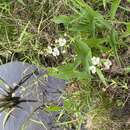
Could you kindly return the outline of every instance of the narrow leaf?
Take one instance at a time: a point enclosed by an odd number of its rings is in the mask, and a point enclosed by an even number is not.
[[[110,15],[111,19],[114,19],[118,8],[121,1],[122,0],[113,0],[111,8]]]
[[[16,109],[14,108],[13,108],[7,113],[6,114],[3,121],[3,126],[4,128],[9,118],[11,113]]]
[[[63,108],[59,106],[48,106],[46,109],[47,111],[52,112],[57,112],[63,110]]]
[[[28,22],[24,28],[21,34],[20,33],[19,41],[21,42],[26,33],[26,31],[28,27],[30,22]]]
[[[97,68],[97,73],[100,79],[105,86],[108,86],[105,78],[101,70]]]
[[[24,6],[25,6],[25,4],[23,0],[17,0],[18,2]]]
[[[60,15],[60,16],[55,17],[53,18],[53,22],[57,23],[58,24],[62,23],[67,24],[71,24],[69,23],[73,20],[71,16]]]
[[[120,61],[117,51],[117,47],[118,43],[117,38],[117,32],[113,29],[111,30],[110,41],[109,42],[113,52],[116,57],[117,62],[120,66]]]

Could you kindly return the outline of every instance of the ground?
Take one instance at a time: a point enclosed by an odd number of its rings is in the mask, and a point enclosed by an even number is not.
[[[49,74],[67,81],[65,93],[63,97],[65,105],[63,109],[68,118],[62,122],[67,128],[72,127],[78,130],[85,126],[92,130],[98,130],[102,128],[102,130],[119,129],[118,126],[122,129],[127,130],[126,126],[128,126],[130,110],[129,103],[130,78],[129,80],[130,72],[130,50],[129,46],[130,38],[129,39],[130,31],[130,19],[129,15],[130,9],[130,0],[30,0],[1,0],[0,7],[0,58],[1,64],[16,60],[33,64],[42,68],[47,69]]]

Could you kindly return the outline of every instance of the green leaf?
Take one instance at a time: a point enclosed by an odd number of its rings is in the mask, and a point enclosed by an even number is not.
[[[57,76],[62,79],[66,80],[70,80],[74,78],[75,78],[75,69],[74,71],[75,65],[70,63],[71,64],[68,64],[61,66],[58,67],[58,75]]]
[[[60,15],[61,16],[57,16],[53,18],[53,22],[57,23],[58,24],[62,23],[65,24],[70,24],[70,23],[73,19],[74,18],[70,16]]]
[[[111,8],[110,15],[111,19],[114,19],[118,8],[121,1],[122,0],[113,0]]]
[[[105,9],[106,8],[106,4],[111,1],[109,0],[101,0],[103,1],[103,5]]]
[[[87,3],[88,2],[84,2],[84,0],[71,0],[73,4],[80,8],[81,9],[82,8],[86,10],[86,12],[88,12],[91,16],[96,17],[101,17],[103,16],[99,13],[93,10]]]
[[[46,109],[47,111],[52,112],[57,112],[62,110],[64,109],[60,106],[47,106]]]
[[[103,0],[103,5],[105,9],[106,7],[107,0]]]
[[[122,37],[128,37],[130,34],[130,22],[128,22],[127,26],[126,24],[127,29],[122,35]]]
[[[80,64],[80,61],[79,63],[71,64],[63,65],[58,67],[58,71],[57,75],[56,73],[52,76],[56,76],[58,78],[66,80],[79,79],[77,80],[85,79],[86,75],[86,73],[85,72],[81,72],[77,70],[78,64]]]
[[[91,30],[91,34],[94,36],[95,35],[96,27],[104,28],[104,27],[108,29],[112,26],[111,25],[108,21],[104,19],[103,15],[102,15],[98,12],[96,11],[87,4],[87,2],[85,2],[82,0],[76,0],[74,1],[72,0],[73,5],[77,7],[75,8],[79,8],[79,10],[78,15],[82,16],[84,20],[81,21],[84,22],[82,21],[87,20],[86,24],[89,26],[84,26],[84,28],[91,28],[88,30]],[[79,18],[78,21],[80,21]]]
[[[82,23],[83,24],[79,23],[76,23],[71,26],[73,27],[68,28],[69,30],[75,32],[79,33],[80,32],[84,32],[89,33],[90,31],[88,24]]]
[[[111,47],[113,52],[116,57],[117,62],[120,66],[120,63],[121,65],[119,57],[117,52],[118,40],[117,32],[113,29],[111,31],[109,44],[110,44]]]
[[[23,29],[23,31],[22,31],[18,40],[21,42],[26,33],[28,27],[30,23],[29,21]],[[20,42],[20,44],[21,44],[21,43]]]
[[[65,99],[64,102],[64,109],[66,110],[70,110],[71,112],[72,108],[73,104],[74,106],[74,102],[70,99]]]
[[[108,86],[105,78],[101,70],[97,68],[96,69],[97,73],[99,77],[103,84],[107,87]]]
[[[83,41],[78,40],[76,41],[75,42],[75,48],[77,53],[78,59],[80,59],[82,66],[83,64],[83,69],[84,69],[86,73],[87,71],[87,74],[90,74],[89,66],[91,62],[92,53],[91,52],[91,48],[87,45],[88,44]]]
[[[127,31],[130,35],[130,21],[127,25]]]
[[[23,0],[17,0],[18,2],[24,6],[25,6],[25,4]]]
[[[130,73],[130,67],[127,67],[123,69],[125,73]]]
[[[86,40],[85,41],[90,48],[96,48],[96,49],[101,47],[101,45],[107,41],[107,38],[90,38]]]

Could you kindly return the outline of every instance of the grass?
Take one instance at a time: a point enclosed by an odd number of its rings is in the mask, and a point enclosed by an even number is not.
[[[72,129],[81,130],[84,126],[90,130],[106,130],[127,129],[118,121],[112,119],[113,110],[119,109],[122,110],[128,107],[127,103],[129,96],[129,43],[130,28],[129,9],[130,1],[124,2],[120,0],[89,0],[85,2],[85,0],[32,0],[31,2],[28,0],[19,0],[15,1],[3,0],[0,4],[0,58],[1,64],[11,61],[17,60],[34,64],[41,67],[46,67],[50,75],[64,79],[68,81],[67,89],[63,96],[64,102],[64,106],[56,122],[67,129]],[[92,59],[94,57],[99,57],[101,63],[94,65],[96,72],[92,74],[89,66],[93,66]],[[56,47],[60,51],[60,55],[55,57],[53,54],[48,53],[48,46],[52,47],[53,52]],[[60,45],[54,41],[60,37],[66,39],[67,43],[63,46],[58,46]],[[107,60],[111,61],[110,69],[104,69]],[[55,111],[61,109],[53,105],[51,109]],[[128,118],[121,117],[127,122]]]
[[[52,19],[54,15],[58,15],[61,9],[61,13],[64,8],[65,8],[64,3],[61,2],[63,1],[49,1],[45,0],[43,1],[32,1],[31,3],[28,1],[24,2],[25,5],[21,4],[20,1],[14,2],[5,1],[1,2],[0,6],[1,18],[0,24],[1,30],[1,40],[0,47],[1,49],[0,54],[2,58],[1,58],[3,63],[4,62],[17,59],[23,61],[32,62],[35,64],[44,63],[45,58],[44,57],[44,51],[48,43],[49,41],[49,43],[53,42],[56,36],[56,33],[58,30],[54,23],[52,23],[50,19]]]

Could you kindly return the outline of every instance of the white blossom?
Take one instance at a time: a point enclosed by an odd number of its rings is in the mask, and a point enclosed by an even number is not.
[[[65,32],[64,34],[65,38],[67,35]]]
[[[22,87],[21,91],[26,91],[25,87]]]
[[[60,41],[57,39],[56,38],[55,43],[58,43]]]
[[[95,57],[95,56],[91,58],[92,64],[95,65],[100,65],[100,58],[99,57]]]
[[[106,88],[102,88],[102,91],[105,92],[106,90]]]
[[[17,84],[18,83],[13,83],[13,86],[16,86]]]
[[[93,64],[93,66],[90,66],[89,69],[92,73],[93,74],[97,73],[96,72],[96,68]]]
[[[60,39],[56,39],[55,42],[55,43],[59,43],[59,47],[60,45],[61,47],[65,45],[67,42],[65,38],[58,38]]]
[[[52,54],[52,50],[51,46],[48,46],[47,50],[48,54]]]
[[[104,68],[105,70],[109,70],[112,64],[112,62],[108,59],[102,64],[104,64]]]
[[[60,54],[59,50],[57,50],[59,49],[55,47],[52,52],[52,55],[55,56],[59,56]]]
[[[14,93],[12,93],[12,97],[15,97],[17,95]]]
[[[63,50],[62,52],[63,54],[66,53],[66,50]]]

